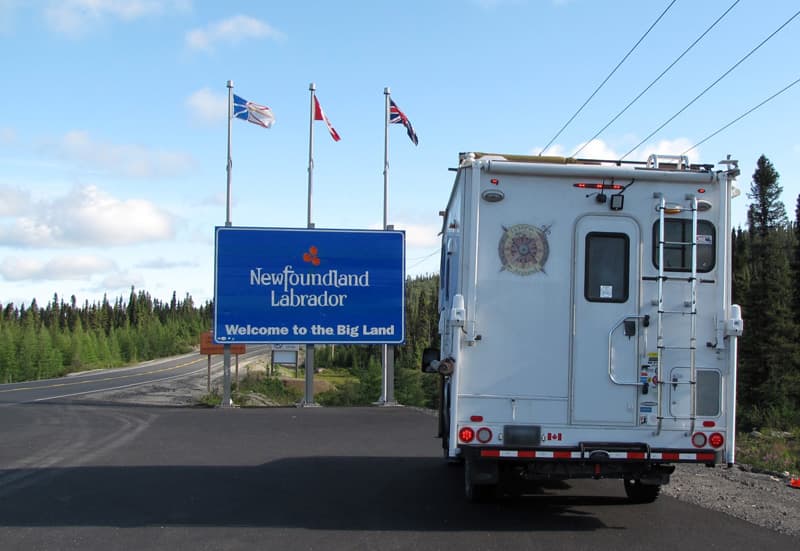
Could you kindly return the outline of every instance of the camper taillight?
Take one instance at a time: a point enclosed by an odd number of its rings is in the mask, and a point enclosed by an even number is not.
[[[572,186],[583,189],[616,190],[623,190],[624,186],[617,184],[591,183],[576,183]]]
[[[473,429],[469,427],[462,427],[459,432],[459,438],[462,442],[469,443],[474,439],[475,433]]]
[[[493,434],[491,430],[487,427],[483,427],[477,430],[476,436],[479,442],[484,443],[488,443],[492,438]]]

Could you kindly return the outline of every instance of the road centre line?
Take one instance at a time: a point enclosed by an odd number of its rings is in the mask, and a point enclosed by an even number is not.
[[[199,358],[189,362],[166,368],[150,371],[102,378],[51,384],[42,386],[31,386],[19,387],[11,389],[0,390],[0,394],[20,391],[25,390],[37,390],[73,386],[91,383],[95,383],[139,377],[173,370],[185,367],[204,360],[204,358]]]
[[[115,387],[85,391],[62,395],[35,399],[24,403],[30,403],[46,401],[69,397],[114,391],[129,388],[151,384],[159,382],[177,379],[207,371],[205,367],[185,373],[184,373],[147,381],[132,383]]]

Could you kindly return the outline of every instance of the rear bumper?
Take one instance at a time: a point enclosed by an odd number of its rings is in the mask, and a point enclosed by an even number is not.
[[[506,480],[526,480],[531,481],[575,479],[580,478],[609,478],[631,480],[648,485],[668,484],[676,463],[697,463],[711,466],[722,461],[723,454],[722,450],[700,449],[652,449],[644,444],[585,443],[576,448],[564,447],[507,448],[467,445],[460,446],[461,452],[470,468],[473,484],[493,484]]]
[[[603,463],[617,461],[645,461],[651,463],[698,463],[713,464],[722,463],[722,450],[710,450],[664,449],[654,448],[646,451],[616,450],[582,450],[578,448],[548,448],[512,449],[492,447],[472,446],[459,446],[462,454],[488,459],[527,460],[532,461],[588,461],[594,463]]]

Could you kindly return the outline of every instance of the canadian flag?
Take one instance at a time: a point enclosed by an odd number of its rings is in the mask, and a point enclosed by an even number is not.
[[[316,96],[314,96],[315,111],[314,114],[314,120],[321,120],[325,122],[334,141],[338,141],[341,139],[339,135],[330,122],[327,117],[324,113],[318,100]]]

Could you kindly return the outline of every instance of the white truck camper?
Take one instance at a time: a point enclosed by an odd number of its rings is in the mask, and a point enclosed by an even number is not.
[[[621,478],[630,501],[653,502],[678,463],[734,463],[737,341],[744,327],[739,306],[731,304],[731,198],[739,193],[732,183],[739,172],[736,161],[724,160],[719,165],[690,165],[684,156],[651,156],[646,163],[468,153],[462,154],[443,223],[439,300],[441,348],[425,350],[422,371],[441,375],[439,428],[446,460],[464,462],[466,497],[484,501],[501,493],[524,493],[526,485],[573,478]]]

